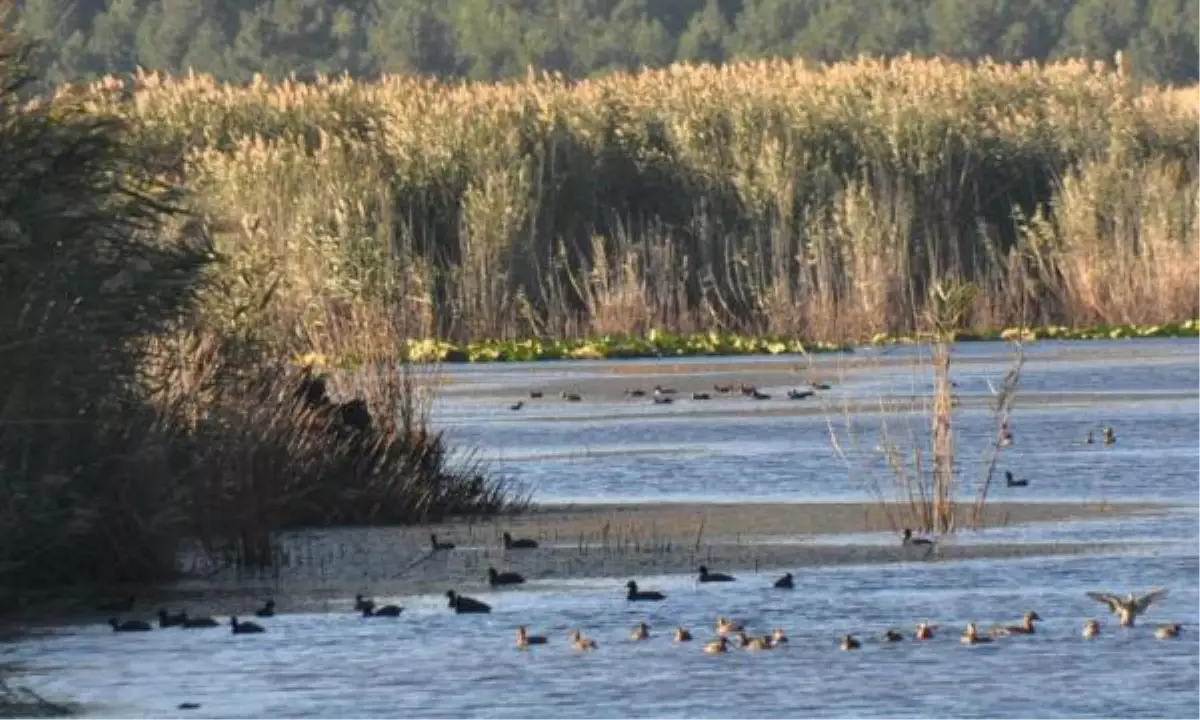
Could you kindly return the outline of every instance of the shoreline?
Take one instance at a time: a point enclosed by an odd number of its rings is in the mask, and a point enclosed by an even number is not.
[[[860,349],[929,345],[929,340],[912,335],[892,336],[880,333],[870,338],[841,342],[766,336],[751,336],[710,333],[676,334],[653,331],[647,336],[624,335],[571,339],[532,339],[505,341],[488,339],[458,343],[429,338],[409,340],[406,354],[412,362],[438,362],[446,364],[490,364],[494,363],[656,359],[708,357],[755,357],[853,354]],[[1074,329],[1063,326],[967,329],[959,331],[953,343],[1012,342],[1032,343],[1042,340],[1072,342],[1119,340],[1200,338],[1200,320],[1190,319],[1169,323],[1137,325],[1098,326]]]
[[[401,527],[323,528],[288,533],[280,540],[285,560],[274,570],[240,573],[229,569],[153,586],[110,588],[103,592],[63,588],[41,591],[24,611],[1,621],[7,626],[103,621],[108,615],[94,610],[95,603],[136,593],[139,603],[126,617],[150,618],[158,607],[187,608],[192,614],[246,614],[268,597],[276,598],[282,612],[338,612],[358,591],[399,603],[414,595],[437,595],[451,588],[502,604],[506,591],[488,588],[486,568],[520,572],[528,581],[527,589],[553,589],[556,581],[689,575],[702,562],[722,571],[750,575],[808,568],[854,565],[1023,558],[1119,552],[1145,547],[1145,542],[1037,541],[954,542],[954,536],[940,537],[936,551],[926,558],[925,548],[902,547],[897,532],[904,518],[888,516],[904,508],[892,502],[756,502],[740,503],[654,503],[538,505],[519,515]],[[1169,512],[1173,506],[1165,503],[993,502],[985,510],[983,528],[999,528]],[[829,536],[869,533],[896,533],[894,543],[839,542]],[[504,550],[500,536],[504,532],[537,540],[541,546],[531,550]],[[430,552],[430,533],[458,546],[452,551]]]

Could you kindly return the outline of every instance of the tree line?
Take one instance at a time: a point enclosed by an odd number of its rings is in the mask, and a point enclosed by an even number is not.
[[[1129,55],[1135,73],[1145,81],[1192,84],[1200,77],[1200,10],[1193,0],[454,0],[171,0],[23,0],[15,17],[18,28],[44,41],[38,68],[49,83],[71,82],[142,68],[178,74],[193,70],[238,83],[260,74],[272,79],[346,73],[363,78],[405,72],[475,80],[497,80],[523,75],[531,67],[579,77],[685,61],[717,63],[741,59],[785,56],[832,62],[861,55],[939,55],[968,60],[986,57],[1010,62],[1082,56],[1110,61],[1117,50]]]

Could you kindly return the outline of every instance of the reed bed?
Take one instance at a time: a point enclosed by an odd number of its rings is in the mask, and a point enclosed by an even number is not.
[[[933,283],[946,277],[970,280],[983,290],[965,326],[1174,322],[1197,316],[1197,107],[1188,92],[1140,85],[1100,62],[1004,65],[904,58],[815,66],[799,61],[756,61],[723,66],[682,66],[575,82],[545,74],[503,84],[447,83],[413,77],[222,85],[203,75],[172,78],[147,73],[67,91],[85,97],[94,113],[128,118],[147,145],[170,147],[187,158],[181,177],[221,249],[254,285],[278,286],[274,313],[290,320],[317,312],[330,302],[349,314],[362,305],[381,305],[414,336],[463,341],[714,330],[837,341],[913,331]],[[240,298],[237,284],[221,300]]]

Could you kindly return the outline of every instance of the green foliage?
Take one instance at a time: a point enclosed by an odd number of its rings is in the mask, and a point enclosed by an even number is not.
[[[531,66],[576,77],[685,60],[718,62],[725,59],[794,56],[831,62],[868,54],[938,53],[961,59],[1044,60],[1069,56],[1109,60],[1118,49],[1129,53],[1140,77],[1159,82],[1190,83],[1198,80],[1198,10],[1194,0],[733,0],[576,0],[572,2],[536,3],[511,0],[456,0],[452,4],[419,0],[356,0],[336,4],[318,0],[129,0],[70,2],[63,0],[23,0],[21,21],[26,30],[44,38],[52,50],[43,57],[51,82],[58,83],[141,67],[183,75],[189,67],[225,80],[246,81],[256,72],[278,79],[347,72],[354,76],[414,72],[483,80],[519,77]]]

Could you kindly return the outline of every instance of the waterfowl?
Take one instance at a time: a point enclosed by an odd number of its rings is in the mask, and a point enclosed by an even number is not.
[[[840,646],[842,650],[848,651],[861,648],[861,643],[852,635],[845,635],[841,640]]]
[[[788,572],[774,582],[773,587],[779,589],[794,589],[794,582],[792,573]]]
[[[924,622],[918,624],[914,633],[914,640],[922,641],[931,639],[933,636],[932,627]]]
[[[1089,445],[1094,444],[1094,436],[1093,431],[1089,430],[1087,433],[1084,443]]]
[[[644,622],[639,622],[638,624],[631,633],[630,638],[633,641],[641,641],[649,638],[649,626]]]
[[[747,640],[743,637],[743,646],[747,651],[768,650],[773,648],[772,638],[769,636],[756,636]]]
[[[1005,636],[1015,634],[1033,634],[1036,632],[1034,623],[1042,619],[1035,610],[1024,613],[1021,624],[1016,626],[993,626],[989,631],[992,636]]]
[[[723,386],[714,384],[713,390],[719,394],[729,394],[734,390],[733,385],[729,385]]]
[[[677,643],[682,642],[689,642],[693,640],[692,635],[689,630],[679,625],[675,630],[673,636],[673,641]]]
[[[398,617],[403,611],[402,607],[395,605],[387,605],[377,608],[371,606],[363,607],[362,614],[363,618],[372,617]]]
[[[596,650],[597,645],[593,639],[585,637],[580,630],[576,629],[570,635],[573,649],[580,651]]]
[[[361,594],[356,594],[355,598],[354,611],[360,612],[368,608],[373,608],[375,604],[373,600],[365,597]]]
[[[454,543],[446,542],[439,542],[437,535],[431,533],[430,538],[431,547],[432,551],[447,551],[455,549],[456,545]]]
[[[707,642],[704,647],[704,652],[707,654],[717,654],[726,653],[728,649],[727,647],[728,643],[727,639],[723,635],[715,640]]]
[[[1092,639],[1098,636],[1100,632],[1100,626],[1097,620],[1093,619],[1089,619],[1085,624],[1082,633],[1082,637],[1085,639]]]
[[[1103,431],[1103,444],[1108,445],[1114,444],[1116,441],[1115,432],[1112,427],[1105,427]]]
[[[210,616],[200,616],[198,617],[188,617],[178,626],[188,629],[197,629],[218,627],[219,623],[215,619]]]
[[[626,389],[625,394],[629,397],[641,397],[645,396],[646,392],[641,389]]]
[[[898,642],[903,641],[904,637],[902,633],[894,629],[889,629],[884,632],[883,636],[884,642]]]
[[[813,390],[817,390],[826,391],[831,389],[831,385],[824,383],[817,382],[813,382],[809,384]]]
[[[691,396],[692,400],[700,401],[709,400],[711,399],[711,394],[704,392],[693,392]]]
[[[275,613],[276,602],[272,599],[267,599],[263,606],[263,607],[255,611],[255,616],[261,618],[266,618],[273,617]]]
[[[561,393],[561,397],[566,401],[571,402],[578,402],[582,400],[582,396],[578,393],[569,393],[565,391]]]
[[[722,573],[710,573],[706,565],[702,565],[698,568],[699,572],[699,582],[730,582],[735,581],[735,577]]]
[[[741,623],[738,623],[729,618],[718,616],[715,627],[717,634],[723,636],[730,633],[734,633],[743,631],[744,627]]]
[[[128,620],[121,622],[114,618],[110,618],[108,621],[114,632],[144,632],[153,630],[151,625],[145,621],[137,620]]]
[[[968,623],[960,640],[961,644],[970,645],[992,642],[992,638],[978,635],[976,626],[974,622]]]
[[[673,398],[669,396],[655,395],[653,399],[653,404],[670,404],[674,402]]]
[[[182,710],[189,710],[198,709],[202,706],[198,703],[192,702],[185,702],[177,704],[177,709]]]
[[[1164,596],[1168,591],[1164,589],[1156,589],[1139,598],[1131,593],[1124,599],[1108,593],[1088,592],[1087,596],[1095,601],[1104,603],[1109,606],[1110,612],[1118,615],[1120,626],[1133,626],[1138,615],[1144,614],[1153,603]]]
[[[743,383],[739,388],[740,392],[745,396],[751,396],[757,392],[757,388],[752,385],[747,385]]]
[[[236,616],[232,616],[230,620],[231,629],[233,634],[253,634],[266,632],[264,628],[256,623],[252,622],[240,622]]]
[[[509,407],[511,411],[520,411],[524,406],[524,400],[517,402]]]
[[[665,595],[657,591],[639,591],[636,581],[631,580],[626,583],[627,593],[627,600],[632,601],[660,601],[665,599]]]
[[[775,646],[788,643],[789,640],[784,632],[781,628],[775,628],[772,632],[771,639],[772,645]]]
[[[457,594],[454,590],[450,590],[445,593],[448,600],[448,607],[454,609],[458,614],[477,613],[490,613],[490,606],[482,602],[475,599]]]
[[[665,388],[657,384],[654,388],[654,393],[657,395],[666,395],[675,394],[676,390],[672,388]]]
[[[509,532],[504,532],[502,537],[505,549],[530,549],[537,548],[538,544],[535,540],[527,538],[513,539]]]
[[[165,628],[179,626],[183,625],[186,621],[188,617],[186,612],[181,612],[173,615],[168,613],[167,609],[160,608],[157,613],[160,628]]]
[[[529,393],[529,399],[541,399],[544,395],[543,391],[537,390],[531,390]]]
[[[516,646],[520,649],[524,649],[531,645],[536,645],[547,644],[548,640],[545,636],[533,635],[528,635],[527,626],[522,625],[518,627],[517,632]]]
[[[771,399],[771,395],[761,392],[754,388],[750,394],[750,398],[757,400],[767,400]]]
[[[914,537],[911,529],[905,527],[903,531],[902,544],[904,546],[915,546],[930,547],[934,545],[934,541],[927,538],[919,537]]]
[[[815,394],[812,390],[805,390],[803,391],[795,389],[789,389],[787,392],[788,399],[793,400],[802,400]]]
[[[1028,479],[1023,479],[1019,480],[1015,479],[1011,471],[1005,470],[1006,487],[1024,487],[1028,486]]]
[[[1181,625],[1177,623],[1172,623],[1168,624],[1160,624],[1156,629],[1154,634],[1156,638],[1161,640],[1177,638],[1181,631]]]
[[[130,595],[124,599],[100,604],[96,606],[96,610],[102,612],[110,612],[123,613],[132,611],[136,600],[136,595]]]
[[[488,573],[489,585],[494,586],[523,584],[526,578],[515,572],[509,572],[499,573],[492,567],[488,567]]]

